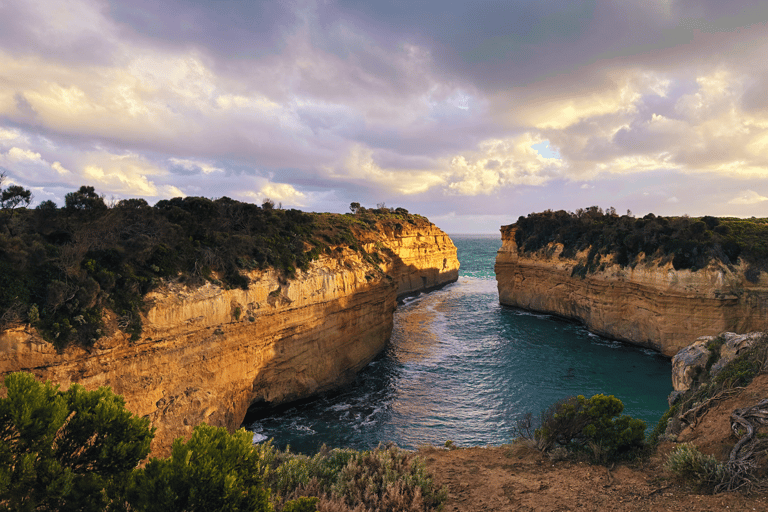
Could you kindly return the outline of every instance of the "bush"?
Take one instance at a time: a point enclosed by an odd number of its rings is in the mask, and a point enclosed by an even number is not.
[[[243,429],[231,435],[224,429],[203,424],[196,427],[190,440],[186,442],[181,438],[174,440],[171,457],[164,459],[152,458],[143,471],[135,472],[129,491],[129,500],[138,510],[153,511],[183,510],[188,511],[226,511],[231,510],[272,511],[269,490],[265,488],[262,476],[263,467],[259,451],[252,446],[252,434]]]
[[[333,510],[422,512],[440,509],[447,496],[445,490],[436,486],[421,461],[414,453],[400,450],[394,446],[380,446],[370,451],[322,448],[319,453],[311,457],[289,452],[279,452],[269,442],[260,445],[263,462],[264,480],[273,493],[273,503],[284,510],[303,497],[319,497],[318,507],[324,510]]]
[[[136,417],[124,408],[124,399],[104,387],[89,392],[75,383],[68,391],[61,391],[49,382],[41,383],[28,373],[14,373],[5,377],[8,398],[0,399],[0,507],[15,510],[103,510],[113,507],[122,497],[124,484],[133,468],[147,455],[153,434],[148,419]]]
[[[333,488],[333,494],[337,495],[350,507],[361,504],[368,510],[386,510],[395,512],[424,511],[439,508],[447,497],[446,491],[437,487],[428,474],[422,462],[411,453],[400,450],[391,445],[386,447],[380,446],[375,450],[356,453],[339,474],[337,481]]]
[[[29,374],[17,373],[6,376],[7,398],[0,399],[0,509],[21,510],[152,510],[221,511],[227,510],[311,512],[317,509],[365,512],[383,510],[409,512],[424,512],[440,508],[446,499],[446,490],[436,487],[421,461],[414,453],[400,450],[393,446],[382,446],[370,451],[324,448],[313,457],[278,451],[270,442],[253,446],[251,433],[242,429],[231,435],[224,429],[203,424],[195,428],[189,441],[175,439],[170,458],[152,458],[143,469],[136,469],[137,464],[146,457],[153,432],[147,419],[137,418],[125,409],[123,399],[104,387],[90,392],[75,384],[65,393],[49,383],[39,383]]]
[[[535,430],[534,436],[538,447],[546,451],[557,445],[576,451],[590,452],[596,461],[605,462],[636,453],[644,446],[645,422],[626,415],[620,415],[623,410],[623,403],[613,396],[599,394],[587,399],[582,395],[567,398],[556,403],[542,414],[541,426]]]
[[[725,465],[717,461],[714,457],[702,454],[692,443],[682,443],[674,448],[669,455],[664,467],[682,478],[692,481],[703,490],[713,491],[717,485],[724,481],[727,476],[727,469]]]

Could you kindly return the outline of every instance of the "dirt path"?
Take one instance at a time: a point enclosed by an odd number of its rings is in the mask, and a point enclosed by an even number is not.
[[[420,453],[438,483],[448,487],[449,497],[444,510],[448,512],[503,511],[700,511],[744,511],[768,509],[768,499],[764,496],[747,496],[737,493],[703,495],[670,479],[670,475],[661,468],[663,455],[656,456],[642,466],[616,466],[611,470],[605,467],[570,461],[553,462],[533,449],[518,445],[512,446],[448,450],[433,448],[422,448]]]

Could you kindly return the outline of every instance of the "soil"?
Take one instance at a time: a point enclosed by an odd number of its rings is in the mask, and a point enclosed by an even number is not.
[[[429,447],[420,448],[420,453],[438,484],[446,486],[449,495],[444,512],[507,511],[720,511],[728,510],[749,511],[768,510],[768,494],[761,492],[730,492],[713,495],[703,494],[664,469],[663,465],[674,443],[661,443],[655,454],[645,461],[621,464],[610,467],[591,464],[585,461],[568,460],[554,461],[523,440],[509,445],[493,447],[448,449]],[[736,441],[730,430],[730,414],[734,409],[753,404],[768,396],[768,375],[759,375],[752,384],[733,397],[719,402],[711,408],[695,427],[684,430],[677,440],[693,442],[704,452],[725,460]]]
[[[663,460],[658,454],[643,465],[618,465],[611,468],[582,462],[568,461],[553,462],[547,456],[521,444],[497,447],[454,449],[421,448],[421,454],[437,483],[448,488],[448,500],[444,508],[444,512],[507,511],[714,511],[734,510],[743,511],[768,509],[768,496],[754,494],[750,496],[737,492],[713,495],[701,494],[687,485],[676,481],[661,467]]]

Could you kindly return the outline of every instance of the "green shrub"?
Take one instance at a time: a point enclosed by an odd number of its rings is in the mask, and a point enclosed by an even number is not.
[[[117,505],[123,496],[123,486],[133,468],[147,455],[153,434],[148,419],[136,417],[124,408],[124,399],[104,387],[89,392],[75,383],[68,391],[61,391],[49,382],[41,383],[28,373],[14,373],[4,377],[8,396],[0,400],[0,507],[15,510],[86,510],[101,511]]]
[[[188,442],[180,438],[174,441],[171,456],[166,459],[152,458],[142,471],[135,472],[129,490],[129,501],[137,510],[154,511],[184,510],[189,511],[227,511],[232,510],[271,511],[270,494],[261,477],[263,467],[259,451],[253,447],[251,433],[243,429],[231,435],[224,429],[201,424],[197,426]]]
[[[624,410],[622,402],[613,396],[599,394],[587,399],[582,395],[567,398],[556,403],[542,414],[541,426],[535,430],[534,436],[539,448],[546,451],[556,445],[579,451],[591,451],[598,463],[613,460],[639,451],[644,445],[645,422],[620,413]]]
[[[665,464],[665,468],[683,478],[691,481],[703,490],[713,491],[717,485],[724,481],[727,476],[727,469],[725,465],[717,461],[714,457],[702,454],[695,445],[688,443],[682,443],[674,448],[669,455]]]
[[[0,399],[0,509],[21,510],[152,510],[221,511],[227,510],[310,512],[321,506],[325,510],[424,512],[441,508],[447,492],[435,485],[420,459],[413,453],[385,445],[369,451],[324,448],[313,457],[277,450],[270,442],[253,445],[251,432],[242,430],[230,435],[225,429],[203,425],[196,426],[188,442],[180,438],[174,441],[170,458],[152,458],[144,468],[136,469],[137,464],[146,457],[153,432],[147,419],[137,418],[124,408],[124,401],[105,387],[91,392],[75,384],[65,393],[49,383],[39,383],[29,374],[17,373],[6,376],[7,398]]]

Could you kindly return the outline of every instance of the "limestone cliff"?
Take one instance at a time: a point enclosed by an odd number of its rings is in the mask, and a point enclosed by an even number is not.
[[[755,284],[746,279],[742,267],[714,263],[696,271],[674,269],[671,262],[659,266],[659,261],[642,261],[636,265],[623,267],[606,257],[597,270],[582,277],[572,271],[586,259],[583,253],[570,258],[561,258],[562,246],[554,244],[534,253],[525,253],[519,250],[515,241],[515,225],[502,227],[503,244],[497,255],[495,267],[501,304],[557,315],[583,322],[591,331],[613,338],[653,348],[670,357],[692,342],[692,333],[703,335],[716,335],[726,330],[741,333],[766,329],[768,325],[768,288],[763,277]]]
[[[384,257],[382,268],[386,273],[396,277],[398,298],[433,289],[458,279],[459,263],[456,257],[456,248],[449,236],[432,223],[422,219],[414,226],[400,223],[392,224],[381,224],[375,234],[370,231],[358,231],[356,234],[361,241],[366,252],[371,253],[382,252]]]
[[[186,435],[200,422],[238,429],[250,404],[257,402],[281,403],[308,396],[347,382],[385,347],[391,333],[397,296],[455,281],[458,273],[456,249],[448,236],[426,220],[366,235],[360,242],[371,252],[378,250],[376,258],[341,246],[313,261],[307,271],[298,271],[295,279],[287,280],[275,271],[255,271],[250,273],[249,289],[226,289],[210,283],[194,289],[169,281],[146,297],[149,305],[141,338],[133,343],[122,333],[102,338],[90,349],[73,346],[59,353],[31,328],[21,327],[0,333],[0,374],[23,370],[66,387],[77,381],[89,388],[106,385],[125,397],[129,410],[150,418],[158,429],[153,445],[154,454],[166,454],[174,437]]]

